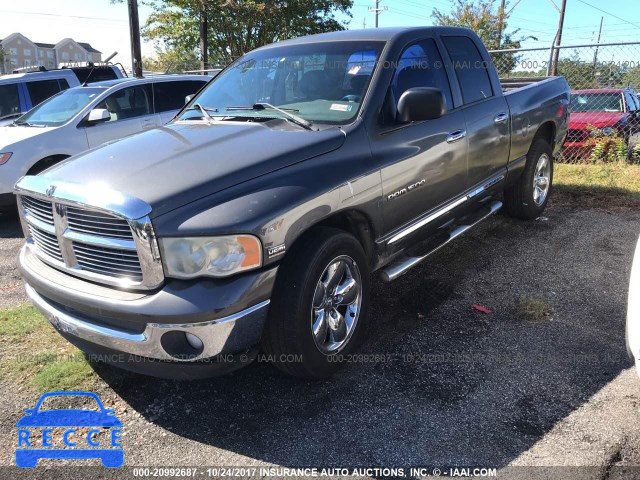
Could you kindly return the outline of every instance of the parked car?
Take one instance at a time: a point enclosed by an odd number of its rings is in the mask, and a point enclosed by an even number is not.
[[[376,271],[384,281],[393,281],[435,251],[502,207],[513,216],[531,220],[543,213],[551,192],[554,154],[560,150],[567,130],[570,89],[564,77],[540,78],[520,87],[500,82],[490,56],[477,35],[466,28],[422,27],[343,31],[285,41],[257,49],[240,58],[202,89],[170,124],[81,154],[37,176],[26,176],[16,185],[26,242],[18,260],[28,296],[66,339],[103,360],[148,374],[189,378],[210,375],[240,367],[255,357],[259,343],[276,366],[293,375],[310,378],[328,377],[342,365],[368,328],[369,274]]]
[[[123,77],[121,70],[114,65],[103,65],[105,66],[76,67],[11,74],[0,77],[0,126],[8,124],[21,115],[50,97],[68,88],[78,86],[86,81],[90,83],[114,79]]]
[[[66,158],[109,141],[163,125],[171,119],[185,103],[185,96],[197,92],[209,79],[204,76],[175,76],[171,75],[146,79],[125,78],[68,89],[44,102],[7,126],[0,127],[0,208],[14,208],[15,200],[13,189],[15,182],[25,174],[35,174]]]
[[[563,147],[565,154],[569,156],[588,155],[595,144],[589,141],[590,138],[601,136],[620,136],[628,145],[630,139],[640,132],[640,100],[636,92],[631,89],[588,89],[572,91],[571,96],[569,132]]]

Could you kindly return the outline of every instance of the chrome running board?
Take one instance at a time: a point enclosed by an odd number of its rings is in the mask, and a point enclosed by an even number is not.
[[[437,234],[426,242],[429,243],[424,246],[423,253],[417,255],[405,256],[393,262],[381,270],[382,281],[389,282],[396,279],[413,267],[420,263],[430,255],[437,251],[445,245],[499,210],[502,206],[502,202],[494,200],[487,205],[459,220],[466,221],[464,224],[455,224],[448,230],[439,235]]]

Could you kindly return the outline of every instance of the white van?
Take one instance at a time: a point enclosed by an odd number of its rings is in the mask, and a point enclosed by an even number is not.
[[[204,86],[210,77],[198,75],[169,75],[144,79],[126,78],[70,88],[50,98],[7,126],[0,126],[0,210],[12,209],[15,202],[13,191],[15,182],[25,174],[35,174],[64,159],[98,145],[165,124],[184,106],[186,96],[194,94]]]
[[[63,90],[80,85],[84,82],[88,83],[115,79],[123,77],[122,71],[115,65],[91,65],[80,67],[66,67],[54,70],[40,70],[0,76],[0,125],[7,124],[47,99]]]

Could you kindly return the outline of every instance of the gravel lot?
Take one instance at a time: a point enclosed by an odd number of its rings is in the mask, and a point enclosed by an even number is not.
[[[285,377],[262,362],[234,374],[210,380],[186,383],[142,377],[100,366],[98,372],[109,386],[102,396],[126,404],[124,445],[126,465],[250,465],[270,464],[295,466],[418,465],[477,465],[499,468],[511,466],[592,466],[578,475],[582,478],[609,478],[620,466],[640,465],[640,382],[627,359],[623,338],[629,268],[640,227],[640,213],[635,209],[580,208],[570,203],[555,202],[540,220],[528,224],[498,215],[434,255],[432,259],[391,284],[374,281],[369,337],[360,351],[364,354],[329,382],[307,383]],[[0,219],[0,307],[24,300],[14,263],[20,242],[18,222]],[[15,422],[37,397],[25,391],[10,394],[3,388],[0,415],[5,446]],[[551,313],[533,322],[518,313],[521,300],[540,298],[550,306]],[[529,479],[535,472],[523,468],[508,470]],[[474,303],[493,310],[487,315],[470,307]],[[5,465],[12,460],[11,450],[0,458]]]

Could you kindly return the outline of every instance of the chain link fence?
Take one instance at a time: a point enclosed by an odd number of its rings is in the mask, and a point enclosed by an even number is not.
[[[555,65],[558,75],[565,76],[572,90],[569,132],[561,154],[558,160],[571,163],[590,163],[598,161],[640,161],[640,101],[637,96],[640,85],[640,42],[629,42],[557,47],[558,57]],[[501,78],[536,77],[550,75],[554,70],[554,48],[499,50],[491,51],[492,57]]]

